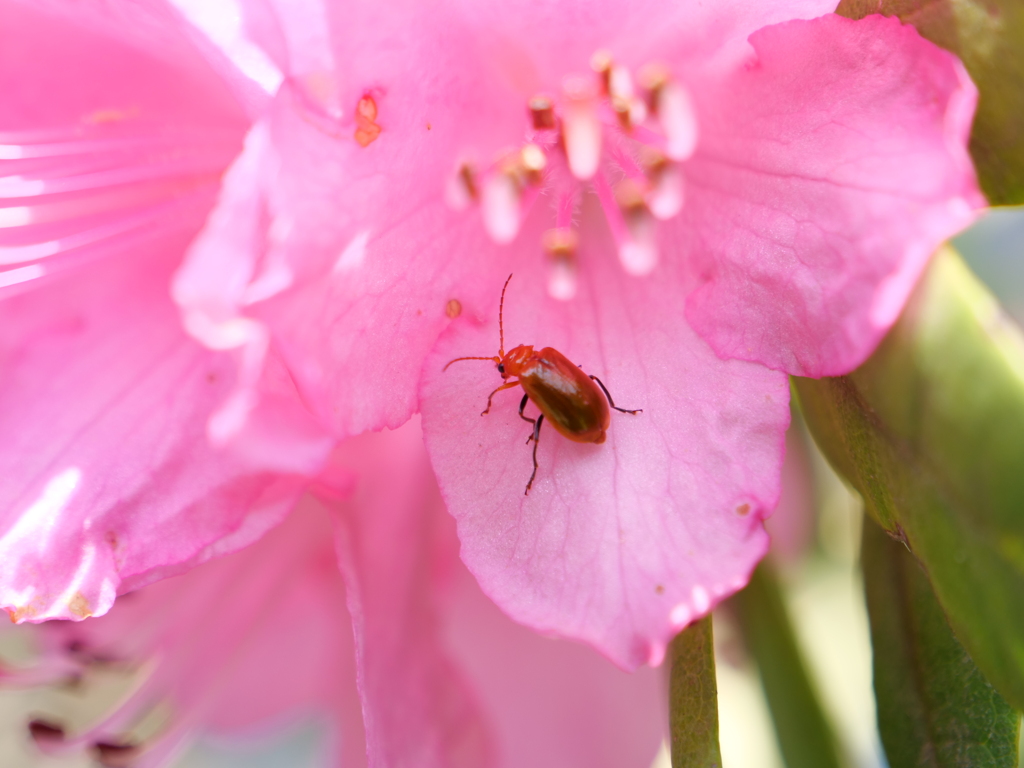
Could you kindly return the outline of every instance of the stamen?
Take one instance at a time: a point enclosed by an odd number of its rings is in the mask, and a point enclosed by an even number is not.
[[[689,94],[680,84],[672,82],[665,85],[661,90],[658,117],[667,139],[667,153],[673,160],[680,161],[688,159],[693,153],[697,144],[698,130],[695,112]]]
[[[106,768],[131,768],[142,751],[140,745],[129,743],[118,743],[102,741],[93,744],[93,750],[98,762]]]
[[[632,129],[634,124],[631,117],[631,107],[630,103],[627,99],[615,96],[611,100],[612,109],[615,113],[622,128],[628,132]]]
[[[644,199],[642,191],[636,183],[630,179],[624,179],[615,190],[616,201],[621,209],[629,236],[619,247],[620,261],[628,273],[636,275],[645,275],[652,271],[657,264],[658,254],[655,240],[656,234],[654,219]]]
[[[446,186],[445,195],[447,204],[454,210],[463,210],[473,203],[477,202],[479,198],[479,193],[474,171],[470,164],[464,162],[459,167],[455,175],[451,178]]]
[[[43,747],[60,744],[65,740],[65,730],[62,726],[50,721],[39,719],[34,719],[28,723],[29,734],[35,743],[41,747]]]
[[[524,146],[520,154],[520,162],[527,182],[533,185],[539,185],[543,180],[543,172],[547,164],[547,157],[541,148],[536,144],[531,143]]]
[[[542,237],[548,270],[548,291],[553,298],[568,299],[575,295],[578,238],[571,221],[578,199],[590,181],[598,198],[614,238],[620,261],[629,274],[645,275],[658,264],[657,222],[677,216],[684,205],[684,176],[679,163],[693,155],[697,140],[697,123],[689,93],[662,64],[644,66],[635,77],[627,67],[615,63],[610,51],[598,50],[589,60],[594,75],[565,77],[558,97],[537,94],[528,101],[531,129],[526,131],[527,141],[477,177],[465,163],[450,182],[449,203],[458,209],[475,201],[481,203],[484,227],[494,241],[505,244],[514,240],[533,203],[546,187],[556,195],[555,226]]]
[[[533,130],[548,130],[556,127],[554,105],[551,99],[546,96],[538,95],[532,98],[529,103],[529,108],[532,120]]]
[[[638,185],[630,179],[623,180],[614,193],[603,173],[594,178],[594,188],[616,243],[621,266],[630,274],[641,276],[650,273],[658,263],[658,253],[655,241],[654,218],[647,209]]]
[[[548,280],[548,293],[555,299],[566,301],[570,300],[576,295],[577,285],[575,255],[578,243],[577,235],[572,229],[561,227],[545,231],[543,238],[543,246],[548,258],[549,267]]]
[[[681,161],[689,158],[695,149],[698,136],[695,112],[688,93],[682,85],[672,80],[667,68],[659,64],[651,64],[642,68],[638,77],[648,96],[648,105],[652,114],[657,117],[666,138],[666,153],[674,160]]]
[[[595,52],[592,56],[590,62],[591,69],[599,76],[603,94],[608,95],[611,91],[611,76],[613,61],[610,51],[602,49]]]
[[[481,207],[485,227],[493,240],[501,244],[512,242],[518,232],[520,224],[521,202],[519,188],[513,175],[507,171],[491,174],[483,184],[481,199]]]
[[[614,66],[610,71],[608,89],[610,95],[614,98],[631,99],[635,94],[632,79],[627,68],[620,66]]]
[[[568,164],[573,176],[582,181],[591,179],[598,170],[601,153],[602,129],[597,115],[595,90],[591,81],[576,77],[568,77],[563,83],[566,99],[565,114],[563,120],[563,138]]]
[[[645,146],[641,151],[640,161],[649,184],[650,189],[646,197],[647,204],[652,214],[659,220],[670,220],[681,211],[684,199],[682,174],[677,166],[658,150]]]
[[[657,114],[658,110],[658,100],[662,89],[669,80],[670,76],[667,68],[660,64],[653,63],[642,66],[638,73],[638,82],[647,95],[648,105],[652,113]]]

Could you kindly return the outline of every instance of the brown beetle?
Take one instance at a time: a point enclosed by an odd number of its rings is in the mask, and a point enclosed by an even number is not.
[[[505,291],[513,275],[509,275],[503,288],[499,308],[499,354],[493,357],[461,357],[449,361],[443,370],[447,370],[452,363],[463,360],[488,360],[493,362],[505,382],[490,393],[483,416],[490,411],[493,396],[503,390],[521,385],[525,392],[519,406],[519,417],[533,425],[533,432],[526,443],[533,441],[533,471],[524,492],[529,492],[538,470],[537,451],[541,426],[546,417],[558,432],[574,442],[603,444],[610,421],[610,408],[624,413],[635,414],[642,413],[642,409],[632,410],[617,407],[604,384],[595,376],[586,374],[556,349],[547,346],[536,353],[532,345],[520,345],[505,353],[503,334],[503,307]],[[525,416],[524,409],[530,399],[542,413],[535,419]]]

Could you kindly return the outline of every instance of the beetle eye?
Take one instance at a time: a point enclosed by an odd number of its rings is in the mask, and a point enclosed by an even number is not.
[[[498,372],[503,376],[504,376],[505,372],[505,368],[503,364],[504,363],[499,363],[497,367]]]

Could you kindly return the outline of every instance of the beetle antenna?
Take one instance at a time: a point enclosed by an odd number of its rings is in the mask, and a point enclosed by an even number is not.
[[[502,290],[499,308],[499,329],[500,339],[499,354],[501,358],[505,358],[503,336],[503,306],[506,288],[513,275],[510,274],[505,283]]]
[[[484,360],[491,361],[496,363],[500,362],[500,358],[496,357],[459,357],[461,358],[456,358],[448,362],[442,370],[442,372],[446,371],[449,366],[453,363],[458,361],[467,360]]]

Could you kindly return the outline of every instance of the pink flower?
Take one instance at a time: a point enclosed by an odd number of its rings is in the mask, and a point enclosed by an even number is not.
[[[776,504],[788,411],[787,373],[815,376],[845,373],[863,361],[890,325],[935,246],[969,222],[981,200],[965,148],[976,92],[957,61],[893,19],[808,18],[831,10],[830,3],[479,3],[397,8],[390,4],[245,2],[251,33],[288,77],[225,182],[217,209],[175,281],[175,295],[197,337],[215,345],[221,329],[242,319],[266,328],[308,406],[338,437],[399,425],[420,409],[429,454],[449,511],[457,519],[463,559],[488,595],[515,619],[544,631],[588,641],[625,668],[659,663],[673,633],[742,585],[768,545],[761,521]],[[486,362],[447,363],[458,356],[494,356],[498,343],[498,295],[512,272],[504,309],[505,350],[519,344],[554,347],[605,383],[618,404],[644,410],[638,417],[614,413],[603,445],[573,443],[548,428],[540,433],[537,476],[528,496],[532,428],[516,414],[521,392],[498,392],[486,417],[479,415],[500,379]]]
[[[633,676],[617,670],[584,645],[547,640],[511,622],[484,595],[459,560],[454,525],[444,511],[415,423],[395,432],[363,437],[346,443],[332,460],[354,474],[344,500],[321,501],[307,496],[287,521],[250,547],[124,597],[107,616],[80,623],[58,622],[46,625],[49,653],[29,676],[50,667],[58,681],[98,663],[149,663],[143,684],[101,722],[82,733],[60,733],[60,722],[37,721],[33,729],[42,748],[59,753],[90,748],[113,766],[130,756],[136,768],[162,764],[198,729],[229,732],[312,711],[332,712],[334,765],[497,766],[649,766],[662,738],[661,683],[652,669]],[[133,741],[129,729],[157,705],[168,710],[168,723],[149,741]]]
[[[117,595],[247,546],[281,523],[312,481],[343,494],[350,479],[328,460],[337,441],[406,422],[417,409],[444,503],[457,522],[462,558],[484,592],[512,618],[545,632],[586,641],[625,668],[659,663],[671,634],[741,586],[768,545],[761,521],[776,504],[788,411],[787,374],[836,375],[860,363],[891,324],[934,246],[969,221],[980,200],[964,147],[975,93],[957,61],[891,20],[807,19],[830,10],[826,2],[448,3],[425,6],[244,0],[245,34],[215,46],[160,0],[0,0],[0,195],[0,248],[1,472],[0,603],[17,622],[101,615]],[[336,521],[370,761],[387,765],[427,751],[441,766],[486,753],[471,700],[438,647],[433,581],[420,571],[433,517],[403,517],[430,484],[413,461],[392,463],[359,443],[344,446],[386,501],[357,501]],[[555,347],[604,381],[619,404],[644,414],[614,414],[605,444],[579,444],[542,431],[536,482],[524,497],[532,461],[514,393],[499,393],[487,418],[479,415],[498,378],[486,363],[444,364],[456,357],[494,354],[499,290],[512,271],[504,316],[508,343]],[[285,77],[272,98],[244,77],[228,58]],[[172,693],[186,710],[203,697],[187,685]],[[464,656],[504,646],[500,629]],[[264,588],[242,582],[242,602],[260,601]],[[406,702],[416,717],[402,720],[383,703]],[[537,713],[496,715],[502,729]],[[217,180],[240,147],[208,218]],[[276,547],[267,557],[268,573],[288,560]],[[517,684],[526,653],[501,685]]]
[[[103,660],[153,666],[142,688],[93,728],[64,733],[40,721],[32,728],[41,747],[58,752],[90,749],[106,764],[160,765],[198,729],[232,730],[319,708],[333,712],[339,765],[648,765],[661,739],[660,682],[654,673],[627,676],[581,645],[549,640],[511,622],[483,594],[458,560],[453,522],[444,514],[417,426],[348,442],[332,453],[334,442],[305,411],[275,350],[265,347],[255,364],[199,345],[184,332],[169,294],[169,278],[213,202],[217,178],[240,147],[247,119],[225,84],[234,72],[161,3],[84,6],[66,17],[9,2],[0,4],[0,76],[4,85],[0,171],[4,227],[0,411],[3,511],[0,521],[0,601],[16,622],[95,616],[86,622],[46,624],[50,652],[31,670],[0,669],[2,684],[62,681]],[[173,717],[162,732],[142,744],[130,740],[138,716],[167,704]],[[216,414],[243,411],[242,430],[224,435]],[[259,347],[259,325],[233,325],[250,349]],[[257,401],[230,400],[241,375]],[[302,495],[313,477],[325,502]],[[235,90],[259,108],[259,93]],[[131,592],[105,617],[116,593]],[[26,78],[28,60],[40,67]]]

